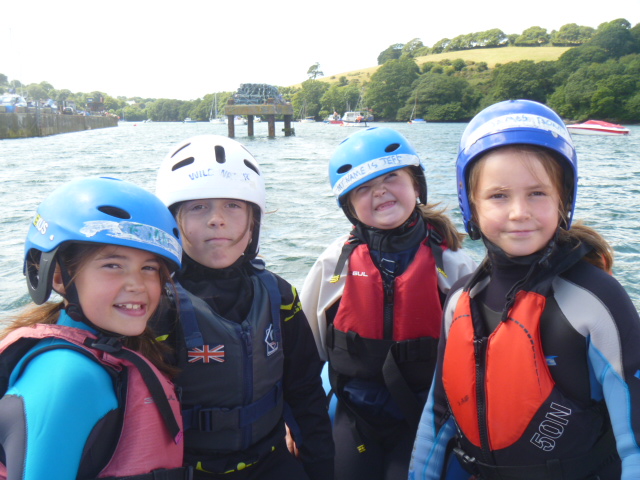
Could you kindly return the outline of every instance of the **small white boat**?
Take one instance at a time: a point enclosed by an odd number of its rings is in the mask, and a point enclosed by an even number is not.
[[[424,119],[414,118],[407,123],[412,124],[426,124],[426,122]]]
[[[245,119],[241,116],[240,115],[236,115],[234,118],[234,125],[244,125],[247,123]],[[225,123],[228,124],[228,118],[225,118]]]
[[[367,118],[359,111],[347,111],[343,116],[341,126],[350,127],[364,127],[368,126],[367,123]]]
[[[313,117],[306,117],[299,120],[300,123],[315,123],[315,118]]]
[[[583,123],[567,125],[569,132],[573,134],[588,135],[608,135],[612,136],[617,135],[626,135],[630,133],[629,129],[626,128],[621,125],[597,120],[589,120]]]
[[[184,123],[195,123],[196,121],[191,119],[190,117],[186,117],[183,122]]]

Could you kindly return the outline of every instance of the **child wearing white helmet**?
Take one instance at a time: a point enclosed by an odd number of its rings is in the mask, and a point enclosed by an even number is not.
[[[470,478],[527,480],[640,479],[640,353],[640,319],[629,296],[611,274],[613,259],[611,247],[595,230],[572,222],[578,185],[578,159],[572,140],[561,118],[547,106],[524,99],[496,103],[477,114],[463,132],[457,159],[458,196],[466,230],[473,239],[483,239],[488,254],[474,274],[453,285],[447,299],[436,376],[418,429],[409,479],[441,479],[445,475],[448,453],[452,450]]]
[[[320,375],[322,364],[315,349],[313,337],[301,308],[296,290],[282,278],[266,270],[264,262],[257,259],[261,226],[265,213],[265,187],[262,172],[255,158],[237,141],[220,136],[205,135],[190,138],[172,148],[161,164],[158,175],[156,193],[175,215],[183,235],[184,252],[182,269],[175,275],[175,315],[169,315],[155,326],[158,336],[172,345],[176,352],[174,363],[182,370],[176,381],[182,392],[182,408],[185,425],[185,459],[195,470],[195,479],[331,479],[333,475],[333,442]],[[285,420],[295,442],[297,456],[290,453],[285,442]]]
[[[354,225],[350,233],[333,242],[317,260],[306,277],[301,293],[302,305],[311,325],[321,357],[329,362],[329,377],[332,389],[338,399],[334,422],[334,439],[336,446],[336,479],[396,480],[406,478],[415,431],[432,378],[441,326],[442,300],[453,282],[473,270],[475,264],[460,248],[462,238],[451,221],[442,211],[427,203],[427,185],[423,168],[415,150],[401,134],[389,128],[369,128],[350,136],[339,145],[329,163],[330,182],[339,205]]]
[[[165,296],[163,287],[182,260],[178,228],[168,209],[152,194],[133,184],[112,178],[89,178],[70,182],[58,188],[41,203],[30,226],[25,246],[24,270],[33,305],[18,316],[0,336],[0,479],[55,480],[113,478],[187,480],[190,470],[183,468],[183,431],[177,394],[165,374],[174,374],[176,370],[163,362],[164,350],[146,326]],[[53,290],[61,296],[61,301],[47,302]]]

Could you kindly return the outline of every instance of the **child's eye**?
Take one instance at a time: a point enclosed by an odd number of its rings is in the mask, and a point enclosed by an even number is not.
[[[154,265],[143,266],[143,270],[148,271],[157,272],[159,271],[159,267]]]
[[[116,263],[107,263],[102,265],[102,268],[109,269],[116,269],[120,268],[120,265]]]

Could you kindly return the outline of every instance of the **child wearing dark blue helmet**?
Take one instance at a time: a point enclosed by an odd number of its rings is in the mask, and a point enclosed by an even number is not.
[[[0,478],[11,480],[121,478],[181,480],[188,478],[189,470],[183,468],[182,422],[176,391],[165,375],[175,371],[163,362],[164,352],[146,325],[163,300],[165,283],[181,263],[181,246],[177,225],[166,207],[152,194],[130,183],[110,178],[88,178],[67,183],[57,189],[42,202],[30,226],[25,247],[24,273],[34,305],[18,316],[0,337]],[[62,297],[59,302],[47,302],[53,290]]]
[[[597,232],[581,224],[572,224],[578,181],[576,152],[566,126],[554,111],[537,102],[518,100],[498,103],[483,110],[469,123],[462,137],[456,164],[460,205],[466,230],[473,239],[483,239],[488,254],[474,274],[454,284],[447,298],[435,378],[421,419],[411,463],[410,479],[443,479],[448,452],[453,451],[470,478],[527,480],[640,479],[640,386],[637,375],[640,370],[640,319],[624,288],[612,277],[613,250]]]
[[[332,188],[340,206],[354,226],[349,234],[339,238],[318,258],[305,280],[301,294],[302,306],[311,325],[321,357],[329,362],[329,380],[338,400],[334,421],[334,440],[336,444],[336,479],[406,479],[417,424],[432,378],[442,313],[442,300],[453,282],[474,269],[475,263],[460,250],[461,238],[450,219],[440,210],[427,203],[427,183],[417,152],[400,133],[389,128],[368,128],[350,136],[340,144],[330,161],[329,174]]]

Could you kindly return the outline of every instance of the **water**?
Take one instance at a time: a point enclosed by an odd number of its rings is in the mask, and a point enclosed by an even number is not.
[[[39,202],[57,186],[72,179],[94,175],[115,176],[138,184],[153,191],[157,169],[163,157],[172,145],[193,135],[212,133],[226,135],[226,127],[202,123],[131,123],[112,128],[37,138],[0,141],[0,204],[4,209],[0,226],[0,322],[29,301],[22,269],[23,245],[29,223]],[[246,127],[236,127],[236,139],[246,145],[262,165],[267,185],[267,216],[262,237],[261,253],[271,269],[300,288],[313,261],[335,237],[348,231],[349,224],[337,205],[329,187],[327,171],[328,160],[338,143],[358,129],[324,124],[295,124],[296,136],[283,137],[281,123],[276,124],[277,138],[267,139],[267,124],[255,124],[255,138],[246,137]],[[580,172],[578,202],[575,218],[582,219],[605,236],[616,252],[615,275],[628,291],[636,306],[640,309],[640,164],[637,153],[640,149],[640,126],[631,126],[631,135],[623,137],[575,136],[575,141],[580,160]],[[447,206],[457,226],[462,230],[461,216],[458,212],[454,165],[457,145],[465,124],[438,124],[416,125],[394,123],[385,125],[397,129],[407,137],[419,153],[427,171],[429,199]],[[476,260],[480,260],[484,254],[481,242],[466,241],[465,246]]]

